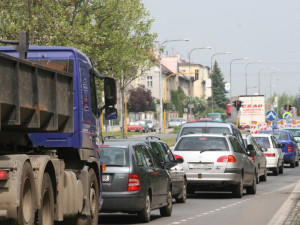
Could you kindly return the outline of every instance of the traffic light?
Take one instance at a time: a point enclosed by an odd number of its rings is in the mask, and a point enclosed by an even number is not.
[[[239,110],[242,106],[243,102],[239,100],[237,101],[236,102],[236,106],[238,112]]]
[[[235,101],[237,100],[233,101],[232,106],[234,106],[236,109],[237,105],[237,101]]]

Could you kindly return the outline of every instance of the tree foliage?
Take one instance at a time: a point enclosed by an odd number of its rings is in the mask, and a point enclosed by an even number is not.
[[[226,106],[229,102],[229,100],[230,99],[226,98],[225,86],[224,77],[216,61],[213,68],[212,76],[211,74],[212,83],[213,99],[214,103],[214,108],[220,108],[226,110]],[[212,99],[210,98],[207,100],[211,101]]]
[[[146,89],[144,85],[139,85],[138,87],[129,91],[129,96],[128,105],[130,105],[129,110],[129,111],[136,112],[155,111],[155,108],[154,97],[152,97],[152,93],[151,90]]]
[[[184,106],[184,101],[186,98],[187,97],[184,92],[182,88],[180,87],[179,86],[177,90],[171,90],[171,102],[174,108],[174,110],[178,112],[180,118],[181,117],[183,116]]]
[[[199,117],[204,116],[208,107],[208,103],[206,99],[197,97],[188,96],[184,101],[184,107],[188,108],[189,103],[190,104],[193,104],[192,112],[195,117]]]

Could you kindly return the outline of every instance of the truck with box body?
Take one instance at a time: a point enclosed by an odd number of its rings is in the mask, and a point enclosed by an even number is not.
[[[242,106],[239,111],[238,114],[238,126],[241,127],[246,127],[251,126],[253,120],[256,124],[265,123],[266,121],[265,100],[265,96],[263,95],[246,95],[244,96],[238,96],[240,97],[233,99],[236,100],[242,101]],[[231,120],[235,125],[236,123],[237,115],[237,111],[235,107],[231,106]]]
[[[100,76],[93,66],[92,62],[81,52],[74,48],[64,47],[48,47],[21,45],[22,38],[16,50],[12,47],[0,47],[0,181],[0,224],[9,224],[32,225],[37,222],[41,225],[51,225],[62,220],[64,224],[87,224],[94,225],[98,224],[98,213],[102,205],[101,190],[102,166],[99,155],[99,143],[100,139],[99,126],[99,116],[105,108],[105,118],[116,118],[117,112],[114,106],[116,102],[116,84],[113,78]],[[97,101],[97,92],[95,82],[98,78],[104,80],[105,104],[102,108],[98,108]]]

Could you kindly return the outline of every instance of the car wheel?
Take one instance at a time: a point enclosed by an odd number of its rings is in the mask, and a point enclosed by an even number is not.
[[[295,161],[294,161],[290,163],[290,168],[295,168]]]
[[[263,181],[267,181],[267,170],[265,167],[264,174],[264,175],[260,177],[260,180]]]
[[[246,188],[246,190],[247,194],[256,194],[256,179],[257,178],[253,177],[252,185],[251,186]]]
[[[177,203],[185,203],[186,201],[187,187],[186,183],[185,181],[183,187],[182,191],[179,196],[181,197],[177,197],[176,200]]]
[[[137,213],[138,219],[140,222],[145,223],[149,223],[151,215],[151,200],[148,192],[145,199],[145,202],[144,209],[141,211]]]
[[[232,193],[233,197],[238,198],[242,198],[243,194],[243,176],[241,176],[240,180],[238,185],[237,185],[233,188]]]
[[[295,162],[295,166],[298,167],[299,167],[299,160]]]
[[[163,217],[170,217],[172,213],[172,194],[170,189],[168,192],[167,201],[167,205],[163,207],[160,208],[160,215]]]
[[[278,164],[275,170],[273,170],[273,175],[277,176],[279,173],[279,166]]]
[[[284,168],[284,164],[283,162],[279,169],[279,174],[283,174]]]

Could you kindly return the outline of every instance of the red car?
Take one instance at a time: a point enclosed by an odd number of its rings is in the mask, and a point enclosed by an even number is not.
[[[140,124],[139,122],[130,122],[128,126],[127,125],[127,130],[128,132],[132,131],[139,132],[143,132],[143,128]]]

